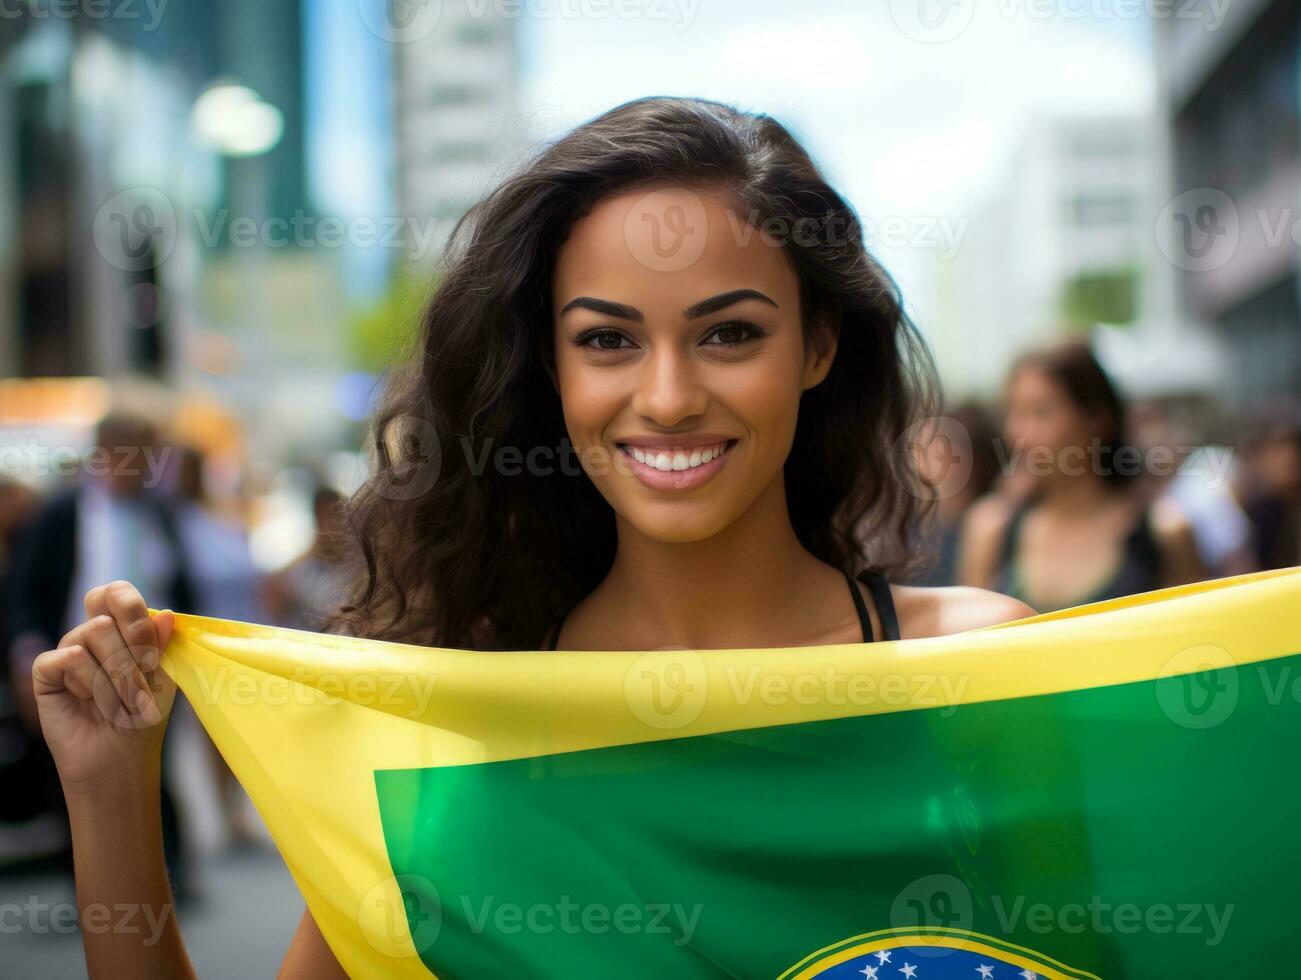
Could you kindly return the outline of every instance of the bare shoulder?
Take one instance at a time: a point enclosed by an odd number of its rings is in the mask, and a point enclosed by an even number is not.
[[[970,534],[984,536],[1000,534],[1009,522],[1015,510],[1015,504],[1003,495],[996,493],[988,493],[971,504],[964,517],[964,524]]]
[[[1020,600],[990,590],[967,586],[931,587],[894,585],[892,589],[902,636],[906,639],[949,635],[1038,615],[1034,609]]]

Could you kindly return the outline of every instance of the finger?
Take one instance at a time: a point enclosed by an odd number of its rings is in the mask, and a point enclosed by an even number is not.
[[[44,652],[32,662],[33,691],[38,697],[69,691],[82,700],[89,700],[93,693],[87,671],[99,671],[98,665],[80,645],[71,645]]]
[[[106,615],[95,617],[84,625],[83,643],[99,663],[122,704],[130,715],[142,718],[150,713],[151,705],[156,710],[152,691],[112,617]]]
[[[142,670],[151,671],[157,668],[161,651],[157,630],[144,599],[138,589],[125,580],[118,580],[104,587],[103,599],[129,652]]]
[[[171,610],[161,610],[153,616],[153,621],[157,634],[158,648],[160,652],[166,649],[175,625],[175,613]]]
[[[99,662],[84,645],[73,645],[42,653],[33,664],[33,688],[38,699],[67,692],[80,700],[94,703],[99,715],[117,725],[131,726],[129,713]]]
[[[106,596],[108,585],[101,585],[91,588],[85,595],[83,601],[84,608],[88,619],[109,613]]]

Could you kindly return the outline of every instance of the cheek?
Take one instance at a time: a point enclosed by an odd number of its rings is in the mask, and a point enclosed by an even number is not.
[[[785,461],[796,432],[802,389],[802,362],[777,354],[765,356],[748,363],[727,365],[718,370],[714,390],[717,400],[747,429],[752,445],[752,461],[766,469],[779,469]]]
[[[1059,445],[1086,445],[1094,438],[1095,434],[1089,421],[1075,412],[1063,412],[1061,417],[1055,428]]]
[[[1021,442],[1036,444],[1043,442],[1047,436],[1047,420],[1028,409],[1011,409],[1005,423],[1005,437],[1010,444]]]
[[[588,445],[598,440],[602,429],[616,415],[624,393],[615,372],[596,370],[576,359],[557,364],[558,389],[565,423],[570,437],[576,446]]]
[[[755,365],[752,371],[740,370],[720,384],[720,394],[728,400],[742,418],[753,423],[754,428],[761,434],[776,433],[788,428],[793,432],[796,423],[801,391],[798,376],[769,362],[766,366]]]

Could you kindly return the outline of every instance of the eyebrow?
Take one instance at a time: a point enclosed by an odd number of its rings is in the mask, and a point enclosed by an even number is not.
[[[683,311],[686,319],[696,319],[713,313],[746,299],[756,299],[779,309],[779,304],[758,290],[744,288],[729,291],[693,304]],[[573,309],[585,309],[637,323],[644,322],[643,314],[636,308],[623,304],[588,296],[579,296],[568,302],[560,311],[561,316]]]

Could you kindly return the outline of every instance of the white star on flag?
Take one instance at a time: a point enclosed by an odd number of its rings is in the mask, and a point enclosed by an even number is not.
[[[904,974],[905,977],[910,979],[916,976],[916,967],[906,962],[905,962],[904,966],[898,969]]]
[[[877,972],[877,968],[869,965],[859,972],[863,973],[865,977],[865,980],[878,980]]]
[[[1018,975],[1026,980],[1037,980],[1037,974],[1034,973],[1027,968],[1022,970]]]
[[[874,954],[878,959],[879,965],[882,965],[890,961],[891,954],[889,951],[881,950]]]
[[[991,978],[993,974],[993,966],[982,964],[976,968],[982,978]]]

